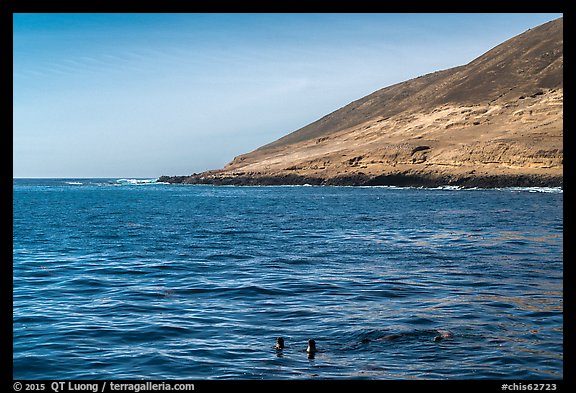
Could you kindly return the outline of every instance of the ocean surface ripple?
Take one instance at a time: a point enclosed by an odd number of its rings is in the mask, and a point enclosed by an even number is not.
[[[231,187],[170,185],[135,179],[15,179],[13,185],[13,375],[15,379],[293,379],[323,378],[393,379],[563,379],[563,192],[553,189],[498,189],[494,190],[402,189],[391,187]],[[305,351],[308,338],[315,338],[319,352],[310,360]],[[277,336],[285,337],[286,348],[279,352],[273,348]],[[434,340],[442,332],[450,332],[444,340]]]

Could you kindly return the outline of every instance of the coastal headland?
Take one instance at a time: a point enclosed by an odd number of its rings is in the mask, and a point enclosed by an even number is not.
[[[349,104],[298,130],[253,151],[236,157],[223,168],[184,176],[162,176],[157,180],[171,183],[229,185],[331,185],[364,186],[379,185],[435,187],[445,185],[465,187],[563,187],[563,17],[529,30],[501,44],[465,65],[432,73],[384,88]]]

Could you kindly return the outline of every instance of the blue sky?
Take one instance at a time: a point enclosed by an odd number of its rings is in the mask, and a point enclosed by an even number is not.
[[[562,14],[517,14],[13,14],[13,177],[137,177],[154,178],[164,174],[181,175],[222,167],[234,157],[270,142],[380,88],[431,72],[465,64],[507,39]]]

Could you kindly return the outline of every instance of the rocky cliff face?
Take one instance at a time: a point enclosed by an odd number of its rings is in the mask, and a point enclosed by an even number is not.
[[[382,89],[350,104],[274,142],[235,159],[224,168],[187,177],[162,178],[174,182],[229,184],[394,184],[425,185],[449,184],[472,185],[561,185],[563,165],[563,22],[562,18],[530,30],[505,42],[466,65],[430,74]]]

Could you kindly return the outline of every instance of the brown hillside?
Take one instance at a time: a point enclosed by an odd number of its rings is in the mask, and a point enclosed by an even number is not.
[[[368,118],[378,116],[386,117],[395,115],[401,112],[424,110],[450,103],[463,104],[485,103],[500,98],[517,98],[521,96],[527,96],[544,89],[557,89],[563,87],[563,18],[561,18],[530,30],[503,43],[466,65],[433,73],[381,89],[342,108],[258,150],[264,150],[327,135],[364,122]]]
[[[360,176],[362,181],[389,176],[411,176],[459,179],[480,176],[542,176],[562,179],[563,157],[563,19],[560,18],[525,32],[499,45],[466,65],[429,74],[384,88],[354,102],[276,141],[235,159],[223,169],[194,176],[189,181],[229,178],[283,178],[330,179]]]

